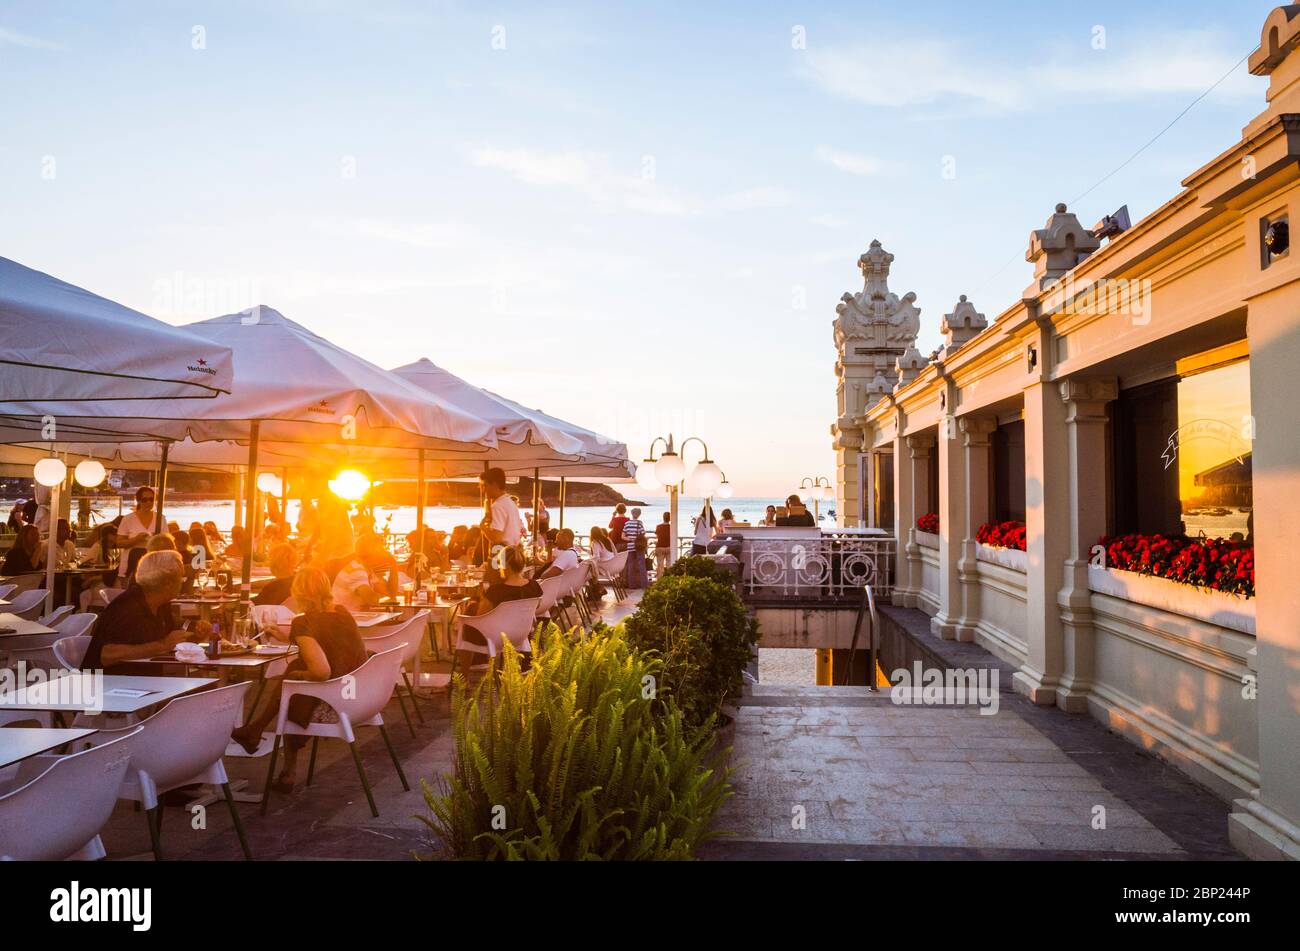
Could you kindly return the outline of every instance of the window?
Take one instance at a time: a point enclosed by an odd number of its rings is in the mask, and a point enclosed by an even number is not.
[[[1253,535],[1252,453],[1253,423],[1250,412],[1249,361],[1237,358],[1245,349],[1234,345],[1178,362],[1178,377],[1123,391],[1113,409],[1115,533],[1131,533],[1200,536],[1250,541]]]
[[[874,468],[873,488],[874,492],[872,503],[874,507],[874,526],[892,532],[894,528],[894,457],[892,452],[873,452],[871,457]]]
[[[993,515],[995,522],[1025,521],[1025,426],[1022,419],[999,425],[994,432],[992,441],[994,498]]]

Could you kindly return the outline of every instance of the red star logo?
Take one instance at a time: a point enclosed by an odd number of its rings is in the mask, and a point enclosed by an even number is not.
[[[207,361],[203,358],[199,358],[196,363],[200,366],[207,366]]]

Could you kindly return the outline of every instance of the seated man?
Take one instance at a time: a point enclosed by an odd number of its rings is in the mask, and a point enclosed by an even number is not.
[[[556,536],[555,545],[551,561],[537,577],[538,580],[557,576],[565,571],[580,566],[577,552],[573,549],[575,537],[572,529],[560,529]]]
[[[790,495],[787,500],[787,515],[779,515],[775,520],[776,526],[793,527],[815,527],[816,523],[812,513],[808,511],[797,495]]]
[[[180,556],[174,551],[148,552],[140,559],[136,569],[135,583],[110,603],[100,616],[82,662],[83,670],[104,669],[106,673],[140,673],[140,668],[124,663],[165,653],[184,640],[206,638],[211,632],[210,623],[199,621],[193,632],[170,630],[169,607],[171,600],[179,595],[185,576]]]
[[[386,597],[395,597],[398,592],[397,565],[395,559],[387,550],[380,535],[372,534],[361,536],[357,543],[355,555],[345,563],[333,581],[332,592],[333,602],[353,612],[362,610]]]

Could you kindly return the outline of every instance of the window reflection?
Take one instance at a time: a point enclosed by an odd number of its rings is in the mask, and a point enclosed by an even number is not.
[[[1177,466],[1178,490],[1184,529],[1189,536],[1250,540],[1252,533],[1252,450],[1253,427],[1250,411],[1248,361],[1241,361],[1182,378],[1177,385],[1178,429],[1168,442],[1165,452]]]

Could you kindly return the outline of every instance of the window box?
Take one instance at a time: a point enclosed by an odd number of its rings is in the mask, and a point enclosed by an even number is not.
[[[914,532],[914,537],[918,546],[937,550],[940,546],[940,538],[939,534],[926,532],[916,529]]]
[[[976,543],[976,556],[977,560],[999,565],[1006,568],[1022,573],[1027,572],[1027,552],[1017,549],[997,547]]]
[[[1089,565],[1089,587],[1091,591],[1183,616],[1250,635],[1255,636],[1255,603],[1253,599],[1153,576],[1115,569],[1108,569]]]

